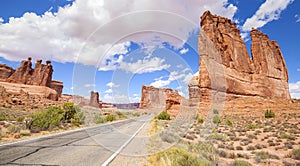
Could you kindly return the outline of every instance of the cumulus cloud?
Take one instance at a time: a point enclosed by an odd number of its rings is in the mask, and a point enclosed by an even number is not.
[[[295,83],[290,83],[289,86],[290,93],[292,98],[295,98],[300,99],[300,81]]]
[[[179,51],[179,52],[181,55],[185,54],[190,50],[188,48],[184,48]]]
[[[155,79],[155,81],[150,84],[151,86],[158,87],[165,87],[169,85],[174,81],[177,81],[179,83],[179,87],[186,87],[186,86],[193,76],[194,75],[190,73],[186,70],[181,71],[183,72],[174,71],[170,72],[169,77],[168,75],[166,80],[165,78],[167,77],[160,77]],[[183,84],[185,85],[182,85]]]
[[[286,9],[288,5],[292,3],[295,0],[266,0],[259,8],[256,12],[252,17],[247,19],[242,28],[243,31],[249,31],[253,28],[258,28],[262,27],[269,22],[273,21],[274,20],[278,20],[280,17],[281,12]]]
[[[162,64],[163,59],[152,59],[136,61],[137,65],[131,64],[126,62],[120,57],[115,59],[114,55],[118,54],[124,56],[129,52],[130,41],[137,42],[140,46],[147,47],[156,46],[166,42],[179,48],[188,37],[190,32],[194,29],[199,27],[199,16],[206,10],[211,10],[212,12],[225,17],[232,18],[237,8],[226,0],[213,0],[209,1],[201,0],[196,1],[188,0],[183,2],[180,0],[167,0],[163,1],[143,0],[129,0],[125,1],[117,0],[75,0],[72,4],[59,8],[57,13],[53,13],[48,11],[41,15],[29,12],[25,13],[22,17],[18,18],[11,17],[7,23],[3,23],[3,19],[0,19],[0,56],[8,60],[19,61],[29,56],[35,59],[48,59],[59,62],[71,62],[98,66],[100,70],[113,70],[117,67],[112,63],[106,66],[107,60],[114,62],[119,63],[121,68],[126,69],[130,65],[136,66],[128,69],[129,72],[137,72],[136,68],[140,65],[157,64],[167,67]],[[160,41],[156,41],[157,37],[150,33],[147,35],[138,35],[146,32],[163,32],[159,35]],[[181,39],[174,43],[174,37]],[[154,71],[156,69],[152,68],[144,72]]]

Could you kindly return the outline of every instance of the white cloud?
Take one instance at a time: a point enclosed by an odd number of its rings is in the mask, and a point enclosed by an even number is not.
[[[109,94],[105,94],[103,97],[103,101],[113,103],[135,103],[140,102],[140,98],[139,96],[133,97],[129,97],[125,95],[119,94],[113,94],[115,95]]]
[[[292,98],[295,98],[300,99],[300,81],[295,83],[290,83],[289,86],[290,93]]]
[[[294,16],[296,20],[296,22],[300,22],[300,16],[297,14]],[[0,17],[0,19],[1,19],[1,18]],[[1,21],[0,20],[0,22],[1,22]]]
[[[0,19],[0,23],[1,25],[3,21],[4,22],[3,18],[1,16]]]
[[[172,66],[168,64],[164,64],[165,60],[157,57],[153,57],[155,58],[147,59],[140,59],[135,62],[131,63],[125,63],[127,62],[120,63],[120,67],[119,68],[125,71],[126,71],[137,74],[148,73],[155,72],[153,71],[158,71],[166,69],[167,69]]]
[[[251,27],[258,28],[262,27],[266,24],[274,20],[278,20],[280,17],[281,12],[286,9],[288,5],[292,3],[295,0],[266,0],[259,8],[256,12],[252,17],[247,19],[242,28],[244,32],[245,31],[249,31],[253,28]]]
[[[158,87],[164,87],[168,86],[171,82],[176,81],[180,84],[182,83],[186,84],[191,80],[188,78],[192,78],[192,74],[190,73],[186,74],[185,72],[187,71],[180,72],[180,73],[176,71],[172,71],[174,72],[171,72],[169,76],[168,75],[167,79],[164,79],[164,77],[162,77],[155,79],[155,81],[150,84],[151,86]],[[181,85],[179,86],[183,86],[185,85]]]
[[[113,62],[119,62],[122,69],[126,69],[131,65],[136,66],[127,70],[136,72],[137,66],[145,65],[153,63],[159,64],[166,68],[167,66],[162,65],[160,59],[145,60],[137,61],[138,64],[122,63],[122,57],[115,59],[113,54],[126,54],[128,51],[128,41],[133,41],[145,47],[149,47],[160,45],[164,42],[168,42],[179,47],[188,37],[188,33],[199,26],[199,16],[206,10],[210,10],[214,13],[225,17],[232,18],[237,9],[234,5],[229,4],[228,0],[212,0],[208,1],[202,0],[195,1],[189,0],[183,2],[180,0],[164,0],[163,2],[150,0],[127,0],[126,2],[119,0],[76,0],[70,5],[60,7],[57,13],[46,12],[42,15],[28,12],[19,18],[10,18],[8,23],[3,23],[3,19],[0,19],[0,52],[1,56],[8,60],[20,61],[30,55],[34,59],[48,59],[59,62],[76,62],[87,65],[94,65],[103,70],[113,70],[117,67],[113,65],[105,66],[107,58]],[[148,36],[136,34],[146,31],[152,31],[164,33],[168,35],[159,34],[160,38],[158,42],[154,42],[155,36],[150,32]],[[174,36],[181,39],[179,43],[174,42]],[[157,70],[153,68],[144,71],[149,72]]]
[[[95,87],[97,85],[93,84],[85,84],[84,87]]]
[[[106,93],[112,93],[113,92],[112,89],[109,89],[104,92]]]
[[[179,51],[179,52],[181,55],[185,54],[190,50],[188,48],[184,48]]]
[[[111,88],[114,87],[119,87],[121,85],[118,85],[112,82],[110,82],[105,85]]]

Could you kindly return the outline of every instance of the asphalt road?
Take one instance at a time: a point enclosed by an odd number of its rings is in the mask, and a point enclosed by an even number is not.
[[[40,137],[9,144],[0,145],[0,165],[90,165],[101,165],[106,162],[107,164],[110,157],[110,159],[119,154],[115,152],[121,152],[123,147],[124,149],[144,125],[151,119],[151,115],[146,115],[136,119],[124,120],[124,121],[101,125],[69,132]]]

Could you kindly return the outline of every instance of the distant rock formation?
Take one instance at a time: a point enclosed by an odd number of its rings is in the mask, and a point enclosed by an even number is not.
[[[177,114],[179,110],[179,107],[181,102],[182,96],[177,92],[179,91],[173,91],[172,89],[168,88],[158,88],[151,86],[144,86],[143,84],[142,89],[142,95],[141,99],[140,106],[141,109],[154,108],[163,108],[166,110],[170,110],[175,109],[178,111],[171,111],[175,114]]]
[[[189,89],[189,99],[195,101],[195,102],[199,102],[200,97],[199,80],[199,75],[195,76],[193,76],[193,77],[190,81],[188,85]]]
[[[43,86],[48,87],[56,91],[57,93],[57,97],[52,98],[58,101],[58,97],[60,97],[62,93],[63,86],[62,82],[52,80],[53,69],[50,61],[46,61],[46,64],[42,64],[42,60],[37,60],[36,64],[34,69],[32,69],[32,64],[31,59],[29,56],[28,60],[23,60],[21,63],[20,67],[15,70],[3,64],[0,65],[0,81],[5,82],[21,84],[30,85]]]
[[[101,108],[102,106],[99,101],[99,93],[97,92],[91,91],[90,94],[90,99],[89,106],[96,107],[97,108]]]
[[[140,103],[127,103],[125,104],[113,104],[116,108],[121,109],[135,109],[139,108]]]
[[[221,92],[226,94],[226,100],[229,100],[241,97],[246,97],[257,96],[265,98],[276,98],[289,100],[290,96],[288,84],[288,74],[285,62],[279,47],[276,41],[271,41],[268,36],[256,29],[252,29],[251,34],[252,44],[251,49],[252,55],[252,59],[250,59],[245,44],[235,23],[230,21],[232,20],[215,15],[213,15],[207,10],[201,17],[201,29],[198,46],[200,55],[199,88],[201,101],[210,100],[212,94]],[[191,88],[195,86],[194,82],[196,78],[193,78],[190,88],[190,97],[196,96]]]

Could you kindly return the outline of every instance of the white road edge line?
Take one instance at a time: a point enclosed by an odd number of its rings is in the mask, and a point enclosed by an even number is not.
[[[127,140],[118,150],[105,161],[102,165],[103,166],[108,166],[121,151],[126,147],[139,132],[145,125],[146,123],[145,121],[144,124],[130,137],[131,138]]]

